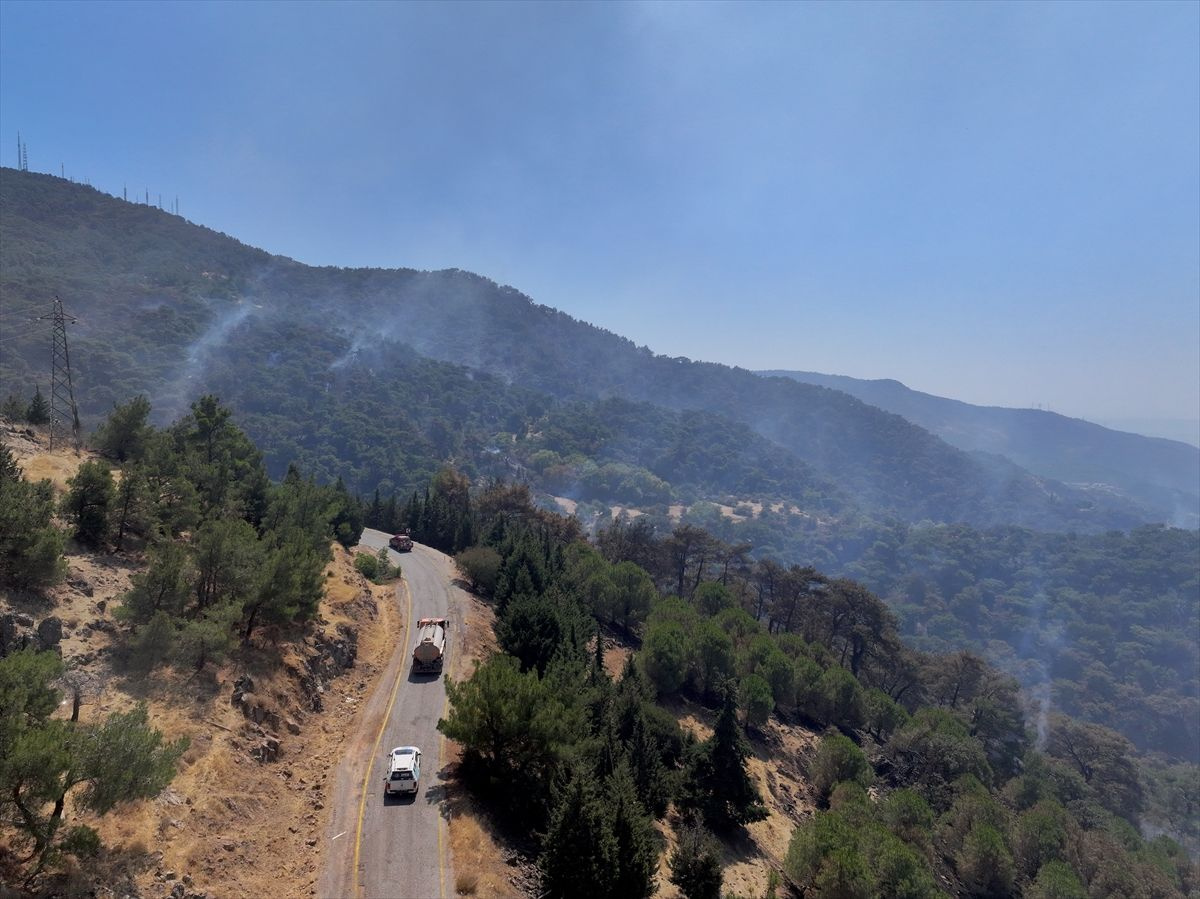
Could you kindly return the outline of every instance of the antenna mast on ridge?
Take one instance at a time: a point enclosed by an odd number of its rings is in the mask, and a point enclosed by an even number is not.
[[[80,450],[80,423],[76,404],[74,399],[66,333],[66,318],[60,298],[56,295],[53,302],[53,313],[49,316],[42,316],[40,320],[51,319],[53,323],[52,373],[50,408],[50,449],[53,450],[56,433],[61,438],[66,438],[66,417],[69,413],[72,439],[76,452]],[[77,321],[71,317],[71,324]]]

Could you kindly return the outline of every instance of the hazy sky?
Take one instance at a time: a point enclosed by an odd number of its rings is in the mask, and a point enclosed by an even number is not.
[[[102,190],[179,197],[184,216],[257,246],[313,264],[471,269],[659,352],[756,368],[785,368],[898,379],[918,389],[980,403],[1033,406],[1091,418],[1200,418],[1200,4],[1194,3],[780,3],[112,4],[24,3],[0,1],[0,162],[15,165],[17,130],[27,142],[30,168],[88,181]]]

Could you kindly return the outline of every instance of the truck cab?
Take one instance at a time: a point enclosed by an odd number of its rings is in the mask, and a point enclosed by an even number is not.
[[[410,552],[413,548],[413,542],[407,531],[402,531],[389,539],[389,547],[398,552]]]
[[[393,748],[388,758],[388,771],[384,781],[384,795],[416,795],[419,785],[421,753],[417,747],[411,746]]]

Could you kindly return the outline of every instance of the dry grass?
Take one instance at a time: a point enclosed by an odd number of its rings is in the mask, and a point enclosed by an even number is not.
[[[19,460],[19,464],[26,479],[32,481],[47,479],[51,481],[57,491],[67,490],[67,481],[75,476],[82,464],[92,458],[91,453],[78,456],[72,454],[44,453],[38,453]]]
[[[455,876],[455,891],[457,895],[464,896],[472,896],[476,894],[479,883],[479,878],[477,874],[473,873],[462,873]]]
[[[720,843],[723,880],[722,892],[740,896],[761,896],[766,893],[770,870],[781,870],[792,834],[797,824],[814,813],[815,802],[803,771],[803,760],[813,753],[818,735],[803,727],[782,724],[773,718],[763,730],[754,734],[751,740],[752,755],[746,764],[768,811],[767,819],[748,825],[743,838]],[[715,713],[686,700],[678,699],[667,705],[684,729],[701,740],[711,737]],[[666,842],[666,850],[660,859],[658,870],[659,891],[655,894],[662,899],[678,899],[680,892],[669,880],[669,855],[676,843],[676,830],[680,823],[673,815],[664,822],[659,822],[658,827]]]
[[[193,890],[223,897],[300,896],[313,893],[320,868],[327,801],[326,778],[341,754],[345,735],[353,731],[357,710],[393,648],[387,628],[399,614],[390,600],[376,608],[376,594],[388,597],[395,587],[369,588],[353,568],[345,551],[336,547],[319,616],[327,631],[342,622],[358,628],[358,664],[328,686],[324,713],[310,711],[289,668],[301,664],[304,643],[265,639],[259,650],[238,650],[226,665],[199,674],[160,667],[151,678],[134,678],[113,669],[103,651],[113,638],[94,623],[113,624],[113,613],[137,568],[133,561],[115,556],[68,555],[69,577],[41,600],[0,594],[0,611],[15,609],[39,619],[55,613],[64,623],[63,656],[84,681],[83,720],[94,720],[144,700],[152,723],[170,739],[183,735],[191,740],[172,785],[155,800],[134,803],[98,820],[67,807],[68,825],[83,823],[98,828],[106,849],[101,859],[84,867],[67,867],[54,888],[65,895],[92,895],[98,878],[130,878],[142,895],[159,896],[170,887],[156,876],[167,871],[191,875]],[[300,734],[281,733],[281,758],[274,764],[261,764],[248,754],[260,738],[229,700],[233,681],[246,670],[253,675],[258,699],[298,724]],[[18,459],[28,475],[62,483],[78,469],[79,458],[41,455],[36,448]],[[0,844],[12,836],[0,832]]]

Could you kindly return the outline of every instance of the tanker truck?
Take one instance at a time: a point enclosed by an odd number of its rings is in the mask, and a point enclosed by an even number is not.
[[[418,621],[418,640],[413,652],[413,671],[417,673],[438,673],[442,671],[446,644],[446,633],[448,618],[423,618]]]

